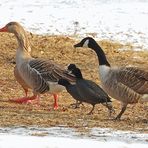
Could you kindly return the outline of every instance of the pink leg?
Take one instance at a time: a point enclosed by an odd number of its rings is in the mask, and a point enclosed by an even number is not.
[[[14,99],[9,99],[10,102],[19,103],[19,104],[28,103],[28,102],[37,98],[37,95],[34,95],[30,97],[25,97]]]
[[[40,103],[40,95],[37,95],[36,99],[35,104],[39,105]],[[28,89],[23,88],[25,92],[25,97],[29,96],[28,95]],[[31,104],[32,103],[32,99],[29,100],[25,103],[30,103]]]
[[[40,95],[37,95],[35,99],[36,100],[30,100],[30,99],[25,103],[27,104],[31,104],[36,107],[38,107],[36,108],[40,107]]]
[[[57,94],[53,94],[54,98],[54,110],[57,110],[58,109],[58,105],[57,101],[58,99],[58,95]]]

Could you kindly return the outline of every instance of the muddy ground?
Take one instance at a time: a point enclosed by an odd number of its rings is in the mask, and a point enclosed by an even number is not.
[[[74,109],[69,105],[76,101],[65,91],[59,94],[59,109],[55,111],[53,109],[53,97],[49,94],[45,94],[41,95],[40,107],[32,104],[23,104],[23,105],[12,103],[7,101],[8,99],[13,98],[21,97],[24,95],[24,91],[16,81],[14,77],[13,71],[15,64],[15,52],[17,47],[17,43],[15,38],[13,35],[5,33],[6,34],[1,33],[0,36],[0,127],[23,126],[36,126],[43,127],[60,126],[73,127],[81,131],[85,131],[89,128],[94,127],[100,127],[111,128],[121,130],[126,130],[139,131],[148,133],[148,108],[147,104],[143,104],[129,105],[126,111],[122,117],[122,121],[116,121],[108,119],[108,114],[107,110],[104,106],[100,105],[96,105],[95,110],[93,115],[87,115],[91,108],[91,105],[85,104],[78,109]],[[28,34],[31,43],[32,49],[32,56],[41,58],[50,59],[64,66],[70,63],[75,63],[81,69],[83,74],[85,78],[90,79],[100,84],[98,73],[98,61],[96,56],[94,52],[88,49],[74,49],[72,44],[77,43],[76,39],[70,37],[62,36],[45,36],[30,34]],[[131,65],[138,66],[147,70],[148,66],[148,51],[133,51],[133,46],[130,44],[126,44],[126,45],[105,40],[98,41],[98,42],[104,50],[111,65],[118,65],[122,66],[127,65]],[[113,100],[113,105],[115,109],[117,115],[120,110],[120,104],[117,100]],[[120,50],[125,49],[127,50]],[[31,90],[30,93],[31,96]]]

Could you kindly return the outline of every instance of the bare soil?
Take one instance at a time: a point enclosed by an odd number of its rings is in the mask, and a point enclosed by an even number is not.
[[[12,34],[2,33],[0,35],[0,127],[25,126],[33,126],[44,127],[59,126],[74,127],[79,131],[83,131],[89,128],[96,127],[111,128],[121,130],[126,130],[139,131],[148,133],[148,108],[147,104],[141,104],[129,105],[126,111],[122,117],[121,121],[110,120],[108,116],[108,112],[106,108],[100,104],[95,106],[95,110],[93,115],[87,115],[91,108],[91,105],[83,103],[85,104],[78,109],[74,109],[69,105],[76,101],[65,91],[59,94],[59,109],[55,111],[53,109],[53,98],[49,93],[41,95],[40,107],[32,104],[22,104],[22,105],[9,102],[8,99],[13,98],[24,97],[24,92],[20,85],[16,81],[14,77],[13,71],[15,64],[15,52],[17,47],[17,43],[15,38]],[[95,81],[98,85],[100,82],[98,72],[98,61],[96,55],[92,50],[83,48],[75,49],[74,50],[73,45],[78,42],[73,38],[65,36],[46,36],[40,35],[28,34],[31,43],[32,49],[32,56],[37,58],[38,57],[52,60],[59,64],[65,66],[71,63],[75,63],[81,70],[85,78]],[[144,69],[148,70],[148,51],[133,51],[133,46],[129,44],[124,45],[120,43],[111,42],[106,40],[97,41],[104,50],[109,61],[113,65],[125,66],[129,65],[138,66]],[[115,109],[117,115],[120,110],[120,102],[113,99],[113,105]],[[125,50],[118,50],[120,49],[127,49]],[[30,93],[31,96],[31,90]]]

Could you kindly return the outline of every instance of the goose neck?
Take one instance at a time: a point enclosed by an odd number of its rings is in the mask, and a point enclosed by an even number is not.
[[[30,44],[27,36],[24,30],[22,30],[18,32],[17,30],[15,33],[14,33],[18,42],[18,46],[20,46],[18,48],[23,50],[27,50],[25,51],[30,52],[31,50]]]
[[[99,64],[100,65],[105,65],[110,66],[110,65],[106,57],[104,52],[100,46],[96,43],[93,47],[93,49],[96,53],[98,58]]]

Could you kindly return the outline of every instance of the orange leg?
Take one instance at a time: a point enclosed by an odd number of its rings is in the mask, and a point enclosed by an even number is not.
[[[39,105],[40,103],[40,95],[37,95],[36,99],[35,104]],[[28,95],[28,89],[24,88],[23,88],[25,92],[25,97],[29,96]],[[32,99],[28,100],[26,103],[30,103],[31,104],[32,103]],[[22,102],[24,103],[26,102]],[[33,100],[34,100],[34,99],[33,98]]]
[[[30,97],[25,97],[14,99],[9,99],[10,102],[18,103],[21,104],[31,102],[29,101],[33,100],[37,98],[37,95],[34,95]]]
[[[54,98],[54,110],[57,110],[58,108],[58,104],[57,99],[58,101],[58,95],[57,94],[53,94]]]

